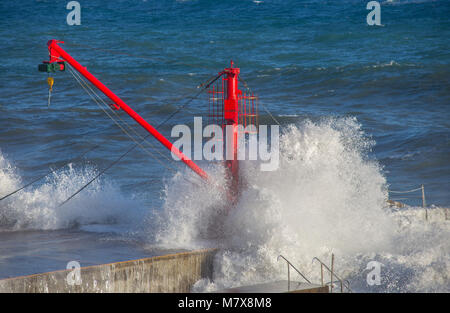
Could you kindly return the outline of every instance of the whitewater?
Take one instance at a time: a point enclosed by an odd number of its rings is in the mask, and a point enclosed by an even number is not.
[[[370,154],[376,142],[363,132],[360,123],[353,117],[340,118],[330,117],[314,121],[308,120],[284,126],[280,138],[280,165],[277,171],[261,172],[256,161],[243,161],[240,166],[242,181],[245,186],[236,205],[231,209],[224,205],[226,197],[216,185],[187,185],[185,180],[194,174],[187,170],[179,172],[161,185],[162,208],[149,207],[136,196],[125,196],[115,186],[114,182],[107,178],[95,181],[90,187],[63,206],[57,207],[79,187],[96,175],[98,169],[89,165],[79,166],[73,165],[54,173],[38,186],[28,188],[0,202],[0,232],[8,232],[80,228],[86,231],[95,231],[95,225],[111,225],[122,236],[140,241],[148,249],[182,249],[219,248],[214,260],[214,274],[212,280],[205,279],[197,282],[192,289],[196,292],[207,292],[287,278],[286,264],[276,258],[281,254],[287,258],[313,282],[320,282],[320,265],[311,261],[315,256],[329,264],[331,253],[335,255],[335,272],[350,282],[352,290],[358,292],[450,292],[450,252],[450,225],[446,219],[425,221],[421,209],[412,207],[393,209],[386,205],[388,186],[383,168]],[[11,161],[0,153],[0,195],[8,194],[23,185],[20,174]],[[367,284],[368,264],[373,260],[381,263],[381,284],[372,286]],[[206,169],[218,184],[223,184],[224,170],[220,164],[209,164]]]

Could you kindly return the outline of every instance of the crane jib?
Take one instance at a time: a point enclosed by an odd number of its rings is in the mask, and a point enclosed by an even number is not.
[[[56,40],[49,40],[47,43],[50,57],[50,61],[45,61],[39,65],[39,71],[48,72],[47,73],[66,70],[64,62],[68,63],[82,75],[125,112],[147,131],[157,140],[186,164],[190,168],[203,179],[209,180],[208,174],[194,162],[184,154],[150,124],[107,87],[102,83],[84,67],[79,63],[57,44],[64,42]]]

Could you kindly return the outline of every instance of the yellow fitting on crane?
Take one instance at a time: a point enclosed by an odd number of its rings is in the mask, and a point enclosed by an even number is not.
[[[52,87],[54,83],[54,79],[53,77],[49,77],[48,76],[47,81],[50,91],[52,90]]]
[[[54,79],[53,77],[49,77],[48,76],[47,81],[49,87],[48,94],[48,108],[50,105],[50,101],[51,97],[52,89],[54,83]]]

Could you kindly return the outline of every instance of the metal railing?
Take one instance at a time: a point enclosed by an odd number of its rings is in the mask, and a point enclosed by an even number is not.
[[[279,255],[277,258],[277,260],[278,262],[280,257],[284,259],[285,260],[287,264],[288,276],[288,291],[290,291],[290,267],[291,267],[305,280],[310,284],[312,284],[310,280],[305,277],[293,264],[282,255]]]
[[[405,194],[407,194],[412,193],[417,191],[421,191],[422,206],[425,210],[425,217],[427,221],[428,219],[428,208],[427,210],[425,195],[424,186],[422,183],[421,186],[418,188],[413,189],[409,190],[401,191],[388,190],[388,200],[394,201],[403,200],[407,200],[412,198],[410,197],[406,197]],[[392,199],[390,196],[390,194],[398,194],[403,195],[404,198],[400,198]]]
[[[321,285],[325,287],[324,281],[324,277],[323,270],[324,268],[328,270],[330,274],[330,283],[329,281],[330,286],[330,290],[331,294],[333,292],[334,284],[333,278],[335,277],[339,282],[340,284],[341,293],[345,292],[344,291],[344,287],[346,288],[348,292],[353,292],[350,288],[350,284],[348,280],[345,280],[339,277],[334,271],[334,254],[332,254],[331,270],[324,262],[323,262],[315,256],[312,261],[313,263],[316,259],[321,265]],[[345,281],[346,285],[344,283]]]

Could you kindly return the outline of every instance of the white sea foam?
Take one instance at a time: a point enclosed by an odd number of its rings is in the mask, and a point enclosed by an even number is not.
[[[141,219],[145,213],[137,201],[126,199],[120,194],[120,190],[107,180],[102,179],[94,181],[90,186],[67,203],[60,207],[57,206],[60,204],[96,175],[96,171],[93,167],[87,166],[83,168],[76,169],[71,165],[65,169],[53,174],[46,178],[41,185],[31,186],[5,199],[0,202],[0,230],[6,231],[17,230],[43,230],[68,228],[80,225],[125,223],[134,224]],[[20,188],[23,184],[16,168],[0,153],[0,197]]]
[[[450,229],[448,221],[437,219],[425,223],[421,210],[392,211],[384,207],[387,194],[386,181],[377,162],[367,156],[374,143],[362,131],[357,121],[352,118],[329,118],[316,123],[309,121],[286,127],[280,140],[280,168],[273,172],[260,172],[258,164],[241,161],[241,175],[245,187],[235,208],[228,209],[225,204],[228,200],[221,187],[225,183],[223,166],[211,164],[207,170],[217,185],[187,183],[196,178],[191,172],[179,173],[165,184],[163,211],[155,210],[150,218],[145,219],[146,212],[138,201],[126,199],[109,180],[98,180],[65,205],[57,209],[58,204],[97,174],[93,167],[78,168],[70,167],[53,175],[38,187],[30,187],[0,202],[0,230],[57,229],[81,225],[92,231],[99,229],[95,224],[127,224],[134,228],[144,219],[148,222],[149,244],[170,248],[193,249],[207,247],[218,247],[212,281],[202,280],[196,283],[192,291],[209,291],[273,280],[286,279],[286,264],[276,258],[282,253],[313,282],[320,282],[319,264],[310,262],[315,255],[329,264],[331,253],[335,253],[335,267],[338,274],[350,280],[353,290],[369,292],[450,291],[450,245],[449,241]],[[20,187],[23,183],[15,168],[0,154],[0,197]],[[382,263],[381,286],[369,286],[366,281],[368,263],[374,260]]]
[[[368,153],[374,143],[365,136],[356,120],[351,118],[338,119],[327,119],[317,123],[308,121],[296,126],[292,125],[286,128],[280,140],[281,153],[279,170],[272,172],[259,172],[256,164],[241,162],[241,172],[246,184],[239,201],[229,214],[222,214],[226,210],[222,205],[224,199],[222,193],[213,187],[203,186],[200,190],[187,188],[179,177],[166,185],[164,214],[160,218],[161,225],[154,238],[161,245],[171,247],[197,248],[207,246],[220,247],[215,259],[213,280],[200,280],[194,287],[193,291],[209,291],[279,279],[286,279],[286,263],[277,262],[277,255],[283,254],[314,282],[320,282],[320,269],[318,264],[310,262],[315,255],[329,264],[331,253],[335,253],[337,273],[350,281],[354,290],[372,292],[401,291],[449,291],[449,225],[444,221],[426,224],[422,218],[402,212],[393,212],[385,207],[387,192],[386,181],[377,162],[368,158]],[[368,286],[366,279],[368,272],[366,265],[373,260],[383,263],[380,286]],[[219,166],[215,177],[222,177]]]
[[[282,117],[297,117],[300,115],[294,114],[280,114],[277,116]]]

